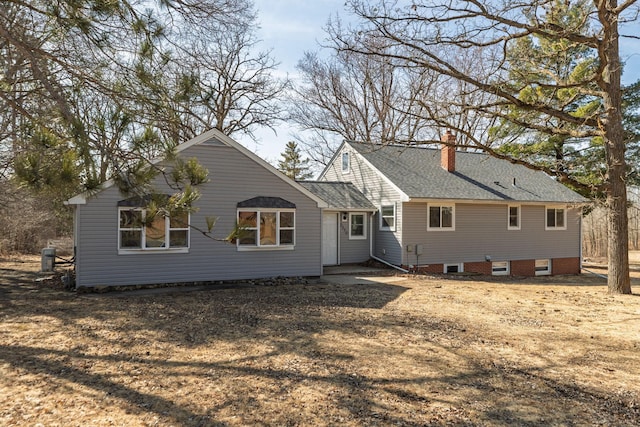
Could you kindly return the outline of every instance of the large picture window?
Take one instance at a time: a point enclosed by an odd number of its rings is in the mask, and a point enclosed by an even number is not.
[[[295,236],[295,210],[257,209],[247,210],[238,210],[238,224],[241,229],[240,237],[237,241],[238,248],[293,248]]]
[[[550,230],[566,230],[566,209],[562,207],[546,207],[546,223],[545,229]]]
[[[454,205],[436,205],[428,204],[428,230],[455,230],[455,210]]]
[[[145,209],[128,207],[126,208],[119,208],[118,213],[119,218],[118,241],[119,253],[131,253],[143,251],[169,251],[186,252],[189,247],[189,212],[176,213],[171,217],[157,213],[153,218],[147,217],[148,213]]]

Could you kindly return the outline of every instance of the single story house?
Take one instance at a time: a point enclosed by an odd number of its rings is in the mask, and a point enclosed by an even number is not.
[[[213,129],[177,147],[180,158],[196,158],[209,172],[209,182],[200,185],[201,198],[196,202],[196,211],[181,219],[155,218],[152,225],[140,225],[145,213],[145,198],[124,198],[112,181],[106,183],[96,195],[81,194],[67,201],[74,209],[74,231],[76,287],[115,286],[236,280],[284,276],[321,276],[324,266],[363,262],[372,258],[400,268],[438,273],[466,272],[525,275],[580,273],[581,245],[581,206],[587,200],[544,174],[484,154],[457,152],[447,144],[441,150],[410,146],[379,145],[344,142],[317,181],[295,182],[223,133]],[[237,222],[245,224],[249,235],[232,243],[212,240],[199,231],[210,215],[218,218],[213,234],[225,237]],[[154,183],[157,190],[169,194],[173,192],[161,178]]]
[[[112,181],[105,183],[101,191],[91,196],[82,194],[67,201],[74,209],[74,232],[76,287],[87,287],[202,282],[285,276],[320,276],[322,272],[321,254],[322,248],[322,209],[327,206],[324,201],[218,130],[211,130],[177,147],[178,156],[185,159],[196,158],[209,172],[209,182],[197,186],[202,196],[196,201],[197,212],[191,213],[185,221],[174,221],[170,218],[156,218],[152,227],[141,226],[135,219],[144,216],[144,201],[124,198]],[[213,240],[192,227],[184,226],[184,222],[205,230],[207,216],[218,217],[213,233],[216,238],[225,238],[239,220],[250,225],[252,236],[230,243]],[[159,177],[154,184],[157,192],[171,194],[175,192]]]

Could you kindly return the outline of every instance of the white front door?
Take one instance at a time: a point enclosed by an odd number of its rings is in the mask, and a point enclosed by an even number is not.
[[[330,213],[323,213],[323,222],[322,226],[323,244],[322,261],[323,265],[338,265],[338,213],[332,212]]]

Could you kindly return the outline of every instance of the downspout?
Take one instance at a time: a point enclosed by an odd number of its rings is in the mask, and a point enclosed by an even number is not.
[[[583,238],[582,219],[583,215],[582,214],[582,208],[581,206],[579,213],[579,263],[579,267],[580,271],[582,270],[583,266]]]
[[[409,273],[409,271],[407,270],[392,264],[382,259],[375,256],[374,257],[373,250],[373,213],[371,213],[370,216],[370,222],[369,220],[370,226],[369,240],[370,242],[370,258],[391,267],[404,273]]]

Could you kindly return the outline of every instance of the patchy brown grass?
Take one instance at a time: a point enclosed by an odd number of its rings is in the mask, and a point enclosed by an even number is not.
[[[626,425],[640,425],[640,363],[640,296],[608,296],[602,279],[590,276],[497,281],[487,278],[362,277],[354,284],[319,284],[266,287],[258,286],[184,293],[166,291],[158,295],[125,294],[75,294],[35,284],[37,259],[30,263],[0,261],[0,425],[86,426],[207,425]]]

